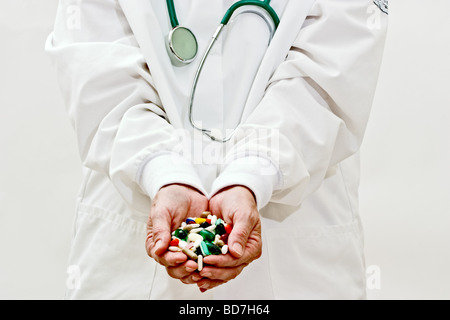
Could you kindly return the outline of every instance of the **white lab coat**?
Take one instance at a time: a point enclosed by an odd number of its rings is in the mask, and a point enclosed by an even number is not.
[[[273,0],[272,5],[280,17],[281,22],[269,47],[265,51],[268,30],[258,16],[243,15],[233,23],[214,49],[200,78],[194,115],[212,127],[231,128],[240,121],[240,113],[245,103],[240,126],[229,143],[221,144],[195,133],[188,122],[187,101],[198,59],[186,67],[173,66],[166,51],[165,38],[171,29],[164,0],[61,0],[53,33],[48,38],[46,49],[54,60],[68,113],[75,129],[85,175],[78,201],[70,260],[73,280],[67,291],[67,298],[80,299],[356,299],[365,297],[365,272],[362,231],[358,211],[359,149],[369,115],[381,60],[388,15],[372,10],[372,0]],[[145,251],[146,225],[152,199],[160,187],[170,183],[183,183],[193,186],[209,197],[225,186],[240,184],[249,187],[255,194],[262,219],[263,239],[263,256],[249,265],[236,279],[203,294],[193,285],[186,285],[168,276],[164,268],[148,257]],[[201,55],[226,10],[235,1],[229,0],[175,1],[179,22],[196,33]]]

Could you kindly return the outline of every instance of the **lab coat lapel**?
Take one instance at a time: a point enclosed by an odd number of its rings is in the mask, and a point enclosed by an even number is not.
[[[151,73],[155,83],[158,83],[158,92],[163,103],[165,111],[172,125],[177,128],[182,128],[182,121],[180,113],[176,110],[177,101],[177,97],[183,96],[178,86],[173,85],[176,81],[176,76],[172,67],[170,59],[166,51],[164,35],[161,29],[154,11],[151,6],[150,1],[140,0],[118,0],[127,19],[139,44],[146,61],[151,67]]]
[[[263,59],[250,91],[243,114],[242,119],[244,122],[250,114],[260,102],[263,97],[269,81],[275,70],[285,59],[307,16],[315,0],[290,0],[286,5],[284,13],[280,19],[280,23],[268,49]]]

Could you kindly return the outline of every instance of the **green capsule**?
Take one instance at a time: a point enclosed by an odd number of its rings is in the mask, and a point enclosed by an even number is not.
[[[188,234],[185,230],[181,229],[176,229],[174,235],[176,237],[180,239],[181,240],[182,240],[186,241],[188,236]]]
[[[211,255],[210,251],[208,249],[207,243],[204,241],[203,240],[200,244],[200,248],[203,256],[206,256]]]
[[[222,252],[221,248],[216,245],[212,243],[208,243],[207,241],[206,245],[210,254],[215,255],[221,254]]]
[[[207,230],[202,230],[198,233],[203,237],[204,240],[210,241],[214,241],[215,237],[215,234]]]
[[[222,224],[224,223],[222,219],[219,218],[217,219],[215,224],[217,225]]]
[[[216,224],[215,233],[219,235],[222,235],[226,233],[226,231],[223,223],[219,223],[221,224]]]

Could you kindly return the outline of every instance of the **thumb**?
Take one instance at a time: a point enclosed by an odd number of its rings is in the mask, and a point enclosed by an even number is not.
[[[161,255],[167,251],[171,238],[171,223],[170,219],[167,219],[167,215],[162,214],[154,215],[152,219],[149,219],[148,234],[149,239],[150,243],[148,244],[152,253],[158,256]]]
[[[229,251],[234,257],[239,258],[243,255],[247,242],[249,236],[254,227],[248,220],[241,219],[233,222],[233,228],[228,238]]]

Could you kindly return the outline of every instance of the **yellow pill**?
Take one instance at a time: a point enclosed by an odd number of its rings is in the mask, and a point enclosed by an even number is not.
[[[206,221],[206,219],[204,218],[196,218],[195,221],[196,224],[200,224]]]

